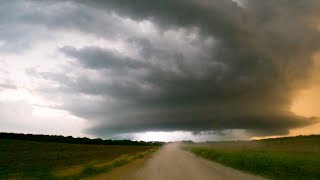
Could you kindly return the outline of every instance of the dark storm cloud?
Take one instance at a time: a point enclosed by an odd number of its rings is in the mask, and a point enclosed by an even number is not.
[[[249,134],[258,136],[287,134],[290,129],[306,126],[315,122],[315,118],[301,117],[290,112],[292,98],[296,92],[306,86],[305,82],[313,65],[312,56],[320,48],[320,33],[310,22],[320,15],[320,2],[313,0],[308,1],[296,0],[265,1],[261,0],[245,1],[245,8],[230,0],[198,0],[154,1],[146,0],[134,1],[128,0],[120,1],[112,0],[104,1],[94,0],[84,1],[70,1],[89,12],[75,11],[77,15],[88,14],[86,20],[70,25],[69,20],[60,19],[56,26],[74,28],[87,33],[91,33],[103,38],[109,38],[115,36],[136,47],[139,57],[129,57],[112,50],[91,46],[78,49],[69,46],[59,49],[66,56],[73,59],[73,66],[81,65],[85,72],[76,77],[71,78],[64,74],[47,73],[43,78],[59,81],[63,86],[56,90],[66,93],[64,103],[60,108],[67,109],[76,115],[90,120],[92,127],[88,132],[101,136],[135,132],[154,131],[189,131],[196,132],[231,129],[245,129]],[[155,24],[160,32],[152,36],[144,36],[128,29],[125,25],[114,25],[117,18],[107,18],[111,11],[117,14],[118,19],[125,18],[140,22],[147,20]],[[183,41],[181,47],[175,45],[176,39],[165,38],[165,32],[172,31],[178,35],[179,29],[184,29],[187,35],[197,35],[192,41]],[[90,77],[87,71],[93,71],[99,73],[99,78]],[[92,96],[93,98],[70,97],[78,94]],[[209,39],[214,39],[214,43],[206,43]],[[76,22],[81,18],[72,15]],[[103,16],[105,10],[108,16]]]
[[[243,14],[236,2],[229,0],[226,1],[222,0],[208,1],[204,0],[200,1],[190,1],[178,0],[172,1],[168,0],[158,1],[151,1],[145,0],[135,1],[125,0],[121,2],[114,0],[109,1],[97,0],[89,1],[83,0],[82,2],[97,8],[109,9],[131,18],[139,20],[149,19],[153,21],[156,21],[162,25],[177,26],[184,25],[182,26],[206,25],[202,28],[207,28],[216,33],[226,34],[226,30],[236,29],[230,22],[237,22],[234,18],[239,19],[238,15]]]
[[[141,68],[145,66],[143,62],[135,61],[127,57],[121,57],[121,55],[116,55],[114,52],[102,49],[101,48],[89,47],[79,50],[76,49],[71,47],[63,47],[61,50],[63,53],[70,57],[78,59],[81,64],[88,67],[93,69],[108,68],[116,69],[123,68],[132,68],[136,69]]]
[[[115,24],[113,23],[119,21],[119,17],[103,10],[95,9],[70,1],[60,1],[62,0],[53,1],[43,0],[45,1],[25,0],[12,0],[10,1],[0,1],[0,43],[1,47],[0,52],[15,52],[19,53],[30,49],[35,44],[40,43],[44,40],[54,40],[57,38],[54,33],[47,33],[49,32],[58,31],[79,30],[89,34],[102,35],[106,38],[118,38],[118,29],[122,29],[124,33],[129,35],[132,34],[131,29],[123,27],[121,23]]]

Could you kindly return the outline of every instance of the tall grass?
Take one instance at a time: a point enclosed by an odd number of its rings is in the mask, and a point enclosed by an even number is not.
[[[212,143],[208,145],[200,145],[188,146],[187,149],[199,156],[225,165],[231,167],[273,179],[289,179],[293,180],[297,179],[320,180],[320,138],[311,141],[306,139],[305,142],[292,139],[277,141],[278,140],[269,141],[234,142],[216,143]]]

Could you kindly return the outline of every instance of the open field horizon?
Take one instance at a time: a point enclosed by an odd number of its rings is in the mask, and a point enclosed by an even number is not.
[[[319,179],[320,91],[320,0],[0,0],[0,178],[64,180],[91,179],[183,180],[242,179]]]
[[[189,155],[179,156],[183,149],[190,151],[199,156],[245,172],[260,175],[272,179],[317,179],[320,177],[319,170],[320,139],[320,135],[316,135],[289,137],[246,141],[223,141],[195,143],[191,141],[181,141],[182,145],[174,148],[166,153],[166,147],[170,144],[175,144],[180,142],[171,143],[163,143],[163,148],[152,144],[147,146],[143,145],[128,145],[124,144],[120,145],[95,145],[93,142],[88,144],[80,143],[60,143],[49,141],[49,142],[33,140],[19,140],[13,139],[11,134],[10,138],[0,138],[0,179],[7,179],[16,178],[21,179],[81,179],[86,177],[90,179],[94,179],[98,177],[112,176],[113,168],[120,168],[129,163],[135,163],[137,159],[149,157],[148,161],[135,167],[130,176],[126,175],[122,175],[129,179],[135,176],[142,177],[135,174],[141,171],[152,176],[152,171],[149,166],[160,166],[157,168],[163,168],[171,163],[181,161],[185,158],[189,159]],[[162,175],[159,171],[159,179],[166,176],[172,178],[184,171],[177,164],[176,170],[172,172],[165,170]],[[218,176],[226,179],[228,171],[231,178],[231,171],[221,167],[220,171],[226,171],[224,176]],[[197,162],[194,168],[202,166],[200,161],[191,158],[187,161]],[[169,159],[176,158],[176,160],[166,162],[167,155]],[[189,177],[196,177],[199,172],[195,173]],[[211,165],[216,168],[220,168],[220,165]],[[201,177],[203,178],[208,174],[204,172]],[[156,150],[162,149],[160,155]],[[152,165],[148,165],[150,160]],[[126,169],[122,174],[126,174]],[[118,173],[116,178],[120,178]],[[66,140],[70,137],[64,137]],[[211,174],[208,178],[214,174],[207,172]],[[111,175],[108,175],[110,170]]]

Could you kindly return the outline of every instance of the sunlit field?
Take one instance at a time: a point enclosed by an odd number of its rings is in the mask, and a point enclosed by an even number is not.
[[[204,158],[215,161],[224,165],[273,179],[301,179],[316,180],[320,179],[320,136],[305,136],[285,138],[281,138],[253,141],[217,142],[189,145],[186,148],[197,155]]]

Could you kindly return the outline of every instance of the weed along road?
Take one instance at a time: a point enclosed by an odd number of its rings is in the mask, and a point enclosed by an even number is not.
[[[108,173],[99,175],[91,179],[107,179],[138,180],[234,180],[263,180],[264,178],[252,175],[227,167],[221,165],[217,163],[202,159],[186,151],[181,149],[178,144],[169,144],[164,146],[159,150],[151,157],[143,162],[139,161],[127,165],[114,170]]]

